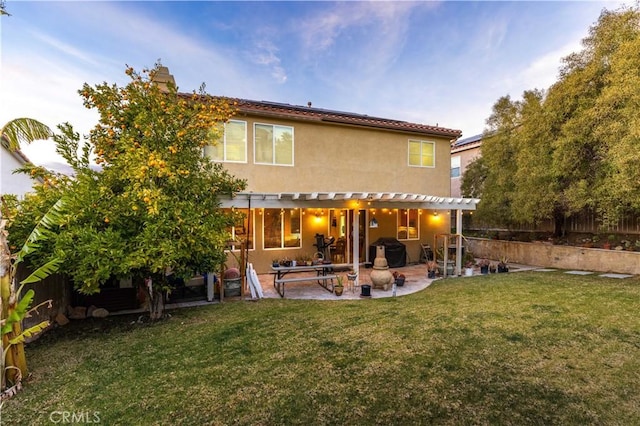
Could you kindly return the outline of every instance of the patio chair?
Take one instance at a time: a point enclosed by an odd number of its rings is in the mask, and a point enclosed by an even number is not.
[[[332,261],[335,263],[344,263],[346,258],[345,259],[346,249],[346,242],[343,238],[339,238],[336,242],[335,246],[332,249]]]

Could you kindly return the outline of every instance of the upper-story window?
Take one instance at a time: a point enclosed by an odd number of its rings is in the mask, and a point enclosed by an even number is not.
[[[425,167],[435,167],[435,143],[430,141],[414,140],[409,140],[408,145],[408,161],[410,166]]]
[[[282,165],[293,166],[294,131],[293,127],[277,125],[261,124],[255,124],[254,131],[254,140],[255,164],[261,164]]]
[[[224,134],[222,142],[215,145],[207,145],[204,150],[205,154],[215,161],[228,162],[247,162],[247,125],[245,121],[229,120],[224,127]]]
[[[461,161],[460,156],[453,156],[455,157],[451,157],[451,178],[460,177],[461,167]]]

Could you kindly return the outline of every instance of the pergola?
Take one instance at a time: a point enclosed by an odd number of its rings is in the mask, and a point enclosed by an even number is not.
[[[354,210],[354,221],[359,221],[359,208],[392,208],[442,210],[456,210],[456,226],[458,237],[456,252],[456,268],[461,271],[462,253],[461,241],[462,227],[462,213],[466,210],[475,210],[480,200],[473,198],[457,198],[434,196],[422,194],[393,192],[352,192],[282,192],[272,193],[244,192],[238,193],[231,197],[220,197],[221,207],[226,208],[319,208],[349,208]],[[359,247],[355,243],[353,253],[353,269],[357,274],[359,271]],[[359,230],[356,225],[353,230],[353,237],[356,242],[359,238]]]

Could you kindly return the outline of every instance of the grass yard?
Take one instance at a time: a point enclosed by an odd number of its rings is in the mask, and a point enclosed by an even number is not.
[[[524,272],[437,281],[425,291],[401,298],[345,301],[301,301],[276,299],[230,303],[171,312],[171,319],[154,324],[132,324],[133,317],[83,321],[49,333],[27,348],[32,374],[24,390],[2,406],[2,424],[37,425],[59,420],[62,411],[110,425],[199,424],[267,425],[280,424],[319,425],[498,424],[529,425],[640,424],[640,278],[620,280],[549,272]]]

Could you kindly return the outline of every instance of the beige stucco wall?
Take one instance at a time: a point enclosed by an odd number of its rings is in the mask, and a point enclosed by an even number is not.
[[[506,256],[510,262],[535,266],[575,270],[585,270],[599,272],[609,272],[633,274],[640,274],[640,252],[622,251],[555,245],[543,243],[531,243],[472,238],[468,238],[470,249],[476,257],[485,258],[496,260],[501,256]]]
[[[321,191],[394,192],[417,193],[449,197],[450,185],[450,142],[445,138],[435,138],[382,130],[377,130],[351,126],[301,121],[291,121],[273,118],[241,116],[234,119],[247,121],[247,163],[225,163],[225,168],[238,177],[248,179],[248,190],[256,192],[299,192]],[[255,123],[287,125],[294,127],[294,167],[253,164],[253,125]],[[436,168],[408,167],[408,142],[410,138],[436,142]]]
[[[247,122],[247,163],[224,162],[224,166],[234,176],[248,180],[247,191],[272,193],[279,192],[396,192],[425,194],[446,197],[450,196],[450,141],[446,138],[426,137],[408,133],[305,121],[294,121],[271,117],[250,116],[242,115],[233,118]],[[317,250],[314,245],[316,232],[328,236],[336,233],[330,227],[328,212],[331,207],[354,209],[351,201],[342,206],[333,204],[325,206],[322,217],[317,220],[314,209],[306,209],[302,219],[302,248],[263,249],[262,219],[260,209],[256,209],[254,225],[256,249],[249,251],[249,260],[260,274],[269,271],[272,260],[286,257],[294,259],[301,254],[314,254]],[[278,166],[254,164],[253,139],[254,123],[292,126],[294,130],[294,166]],[[408,261],[418,262],[421,242],[432,244],[434,234],[449,232],[449,214],[443,211],[436,218],[431,211],[425,209],[420,217],[420,240],[402,240],[407,247]],[[369,245],[380,237],[396,237],[397,216],[395,209],[384,211],[379,207],[374,210],[379,223],[377,228],[366,228],[363,249],[366,254]],[[408,139],[432,141],[436,144],[435,168],[408,167]],[[359,205],[366,213],[367,225],[374,212],[369,205]]]
[[[326,236],[335,235],[335,231],[331,228],[328,218],[328,214],[326,208],[322,217],[316,218],[313,209],[306,210],[302,218],[302,248],[263,249],[262,218],[258,208],[255,214],[255,240],[257,249],[249,250],[249,260],[254,266],[258,273],[265,273],[269,271],[272,260],[286,257],[294,259],[301,254],[313,255],[317,250],[314,245],[315,241],[314,237],[317,232]],[[428,244],[433,245],[434,235],[449,232],[449,217],[445,213],[434,216],[432,211],[424,210],[420,218],[420,240],[400,240],[407,247],[407,262],[418,262],[421,248],[419,244]],[[368,223],[373,214],[370,209],[365,213],[367,218],[367,226],[363,248],[362,259],[366,259],[366,255],[369,245],[381,237],[396,237],[396,223],[397,219],[396,212],[392,210],[390,214],[377,209],[375,216],[378,221],[378,228],[369,228]],[[228,266],[236,266],[233,257],[229,256]]]

